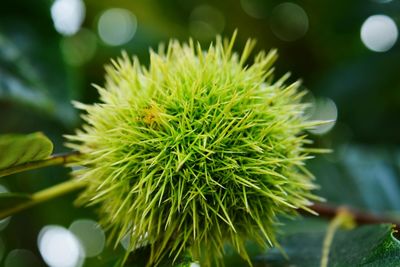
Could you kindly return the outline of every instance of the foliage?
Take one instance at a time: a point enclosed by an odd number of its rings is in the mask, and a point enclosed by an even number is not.
[[[330,251],[330,257],[329,266],[336,266],[340,267],[349,266],[368,266],[383,267],[398,266],[400,259],[400,242],[393,235],[394,233],[391,225],[371,225],[369,226],[364,226],[351,230],[341,230],[336,233]],[[287,258],[283,257],[279,251],[275,250],[268,254],[256,258],[256,262],[261,263],[268,263],[268,266],[275,267],[287,266],[293,264],[300,267],[319,266],[321,255],[321,244],[326,232],[322,229],[314,231],[310,231],[304,227],[300,230],[283,236],[281,242],[287,253]]]

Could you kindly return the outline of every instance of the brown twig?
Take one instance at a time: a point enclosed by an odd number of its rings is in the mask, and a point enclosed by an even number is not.
[[[327,204],[319,203],[315,203],[310,208],[319,214],[319,216],[324,218],[331,219],[335,217],[340,209],[345,208],[350,212],[354,219],[356,223],[360,225],[367,224],[373,224],[390,223],[395,225],[394,229],[400,232],[400,220],[390,217],[380,215],[376,215],[368,212],[364,212],[347,206],[334,206]],[[302,212],[303,215],[310,214],[306,212]]]

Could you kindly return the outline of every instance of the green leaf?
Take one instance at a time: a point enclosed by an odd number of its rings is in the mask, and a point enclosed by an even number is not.
[[[0,25],[5,26],[7,30],[0,29],[0,102],[4,101],[13,105],[18,105],[30,108],[33,113],[38,111],[42,115],[46,115],[55,119],[65,125],[70,126],[77,122],[77,114],[70,102],[71,99],[78,97],[78,92],[76,88],[80,88],[79,83],[72,80],[73,75],[63,61],[62,54],[60,48],[60,38],[54,30],[54,35],[45,36],[45,39],[38,38],[38,34],[42,31],[41,27],[35,27],[36,21],[27,21],[26,16],[21,18],[14,18],[10,20],[3,21],[0,11]],[[28,24],[34,27],[35,30],[27,30],[22,24]],[[19,41],[18,36],[23,36],[23,42]],[[41,45],[39,40],[46,43],[46,46]]]
[[[38,132],[33,134],[23,135],[16,134],[8,135],[0,135],[0,170],[10,167],[30,162],[44,159],[50,156],[53,150],[53,143],[42,133]]]
[[[400,242],[393,235],[394,231],[391,224],[378,224],[370,225],[360,226],[352,230],[338,230],[334,235],[333,241],[331,245],[328,264],[329,267],[350,267],[357,266],[380,267],[396,267],[400,266]],[[328,222],[319,218],[310,218],[299,218],[294,221],[290,220],[285,220],[285,224],[280,231],[281,235],[279,241],[287,257],[284,256],[279,249],[275,248],[265,251],[256,246],[254,242],[249,242],[246,247],[252,261],[254,267],[286,267],[290,266],[303,267],[320,267],[321,258],[323,243],[326,233]],[[227,247],[224,258],[225,266],[237,267],[248,266],[245,261],[238,256],[231,248]]]
[[[31,196],[29,194],[17,193],[0,193],[0,212],[5,209],[8,209],[12,207],[31,200]]]
[[[48,94],[45,89],[45,85],[43,85],[38,74],[33,65],[29,63],[15,44],[9,40],[4,35],[0,33],[0,74],[2,78],[0,81],[0,99],[18,102],[49,112],[53,112],[55,103]]]
[[[334,238],[329,255],[329,266],[345,267],[350,266],[358,266],[391,267],[400,266],[400,242],[393,235],[393,229],[391,225],[385,224],[375,225],[362,226],[352,230],[340,230],[336,232]],[[288,260],[276,249],[274,249],[264,255],[255,257],[254,260],[255,266],[261,266],[280,267],[286,266],[309,267],[320,266],[322,245],[326,232],[324,231],[305,231],[289,235],[281,239],[281,243],[288,256]]]
[[[350,144],[344,148],[338,149],[331,155],[326,155],[311,161],[310,168],[317,178],[317,182],[321,188],[317,193],[331,203],[338,205],[347,205],[376,213],[394,213],[400,211],[400,195],[399,164],[398,158],[399,152],[395,150],[377,146],[366,146]]]

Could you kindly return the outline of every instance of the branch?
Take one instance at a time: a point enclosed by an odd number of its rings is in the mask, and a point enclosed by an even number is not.
[[[6,209],[0,211],[0,219],[3,219],[14,214],[34,206],[41,203],[61,196],[66,194],[80,189],[86,186],[88,184],[85,182],[73,180],[69,180],[35,193],[31,195],[31,198],[26,201],[19,204]]]
[[[344,208],[349,212],[354,219],[356,223],[360,225],[367,224],[373,224],[390,223],[395,225],[396,230],[400,231],[400,220],[389,217],[377,215],[370,213],[361,211],[350,207],[344,206],[335,206],[319,203],[317,203],[310,206],[311,209],[318,213],[320,217],[323,217],[328,219],[332,219]],[[302,211],[301,213],[304,215],[309,215],[309,213]]]
[[[70,152],[61,154],[57,154],[50,157],[46,159],[37,161],[30,162],[0,170],[0,177],[1,177],[21,172],[40,168],[49,166],[65,164],[68,163],[73,162],[75,157],[79,155],[79,152],[73,151],[75,152]]]

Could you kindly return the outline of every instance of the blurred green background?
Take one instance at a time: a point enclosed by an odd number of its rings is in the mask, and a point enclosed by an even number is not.
[[[143,64],[148,64],[149,48],[156,48],[160,42],[167,43],[170,38],[186,40],[191,36],[206,46],[219,34],[228,37],[238,28],[237,50],[250,37],[258,40],[256,50],[278,48],[280,57],[276,65],[276,77],[291,71],[291,81],[302,79],[304,87],[310,91],[306,99],[315,103],[315,108],[309,111],[312,118],[330,119],[334,122],[310,133],[318,146],[333,148],[333,154],[320,156],[308,164],[321,187],[318,193],[330,203],[345,204],[372,212],[397,216],[400,210],[400,45],[397,40],[400,21],[400,0],[340,0],[310,1],[241,0],[229,1],[173,0],[169,1],[153,0],[142,1],[116,0],[14,0],[2,2],[0,9],[0,134],[42,131],[55,143],[55,152],[65,152],[63,134],[72,133],[80,124],[79,113],[71,106],[72,99],[91,104],[97,100],[97,93],[90,83],[103,84],[104,65],[121,54],[121,49],[137,55]],[[49,202],[0,222],[0,264],[7,267],[48,265],[62,267],[89,266],[112,266],[116,259],[125,249],[120,245],[115,252],[111,246],[104,246],[104,233],[95,224],[95,209],[77,208],[73,205],[74,194]],[[62,167],[46,168],[0,179],[0,191],[33,192],[68,179],[69,170]],[[86,255],[78,248],[72,232],[78,236],[86,250]]]

